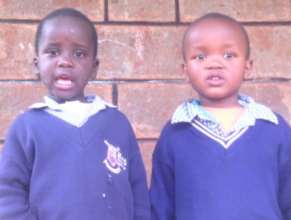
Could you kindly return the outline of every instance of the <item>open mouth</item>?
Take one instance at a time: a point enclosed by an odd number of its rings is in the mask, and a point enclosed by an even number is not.
[[[223,84],[225,80],[224,79],[224,78],[217,74],[213,75],[209,75],[211,76],[207,77],[207,82],[210,84],[208,85],[215,86],[219,86]]]
[[[66,76],[61,76],[57,78],[55,82],[55,85],[58,89],[65,90],[71,89],[74,85],[73,81],[68,77]]]

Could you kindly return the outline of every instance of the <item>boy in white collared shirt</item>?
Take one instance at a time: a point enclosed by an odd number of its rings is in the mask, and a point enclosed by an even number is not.
[[[97,34],[93,23],[84,15],[77,10],[64,8],[52,12],[41,21],[37,30],[35,45],[36,51],[35,65],[39,71],[41,80],[48,89],[48,95],[43,103],[38,103],[22,114],[17,117],[10,129],[6,138],[0,164],[0,220],[7,220],[94,220],[98,219],[127,220],[149,220],[149,201],[144,167],[134,133],[126,117],[115,108],[98,97],[88,97],[84,95],[84,89],[89,79],[94,78],[98,67],[97,52]]]

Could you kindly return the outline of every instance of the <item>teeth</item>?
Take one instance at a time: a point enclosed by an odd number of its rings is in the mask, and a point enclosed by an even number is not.
[[[58,78],[57,83],[64,86],[68,86],[72,85],[72,81],[70,80],[59,79]]]
[[[213,80],[219,80],[221,78],[217,76],[214,76],[210,78]]]

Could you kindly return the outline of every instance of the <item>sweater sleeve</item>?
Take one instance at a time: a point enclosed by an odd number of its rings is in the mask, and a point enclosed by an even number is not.
[[[284,129],[282,140],[280,155],[280,167],[279,176],[279,203],[283,217],[284,220],[291,220],[291,129],[287,123],[283,120],[281,119],[280,123],[282,123],[283,131]]]
[[[166,127],[162,133],[157,143],[156,147],[154,151],[152,165],[153,163],[151,186],[150,192],[151,204],[151,220],[173,220],[175,219],[174,184],[175,181],[174,176],[173,167],[173,163],[171,159],[171,155],[169,153],[169,147],[167,143],[169,138],[169,135]]]
[[[143,162],[135,136],[131,128],[130,131],[130,137],[132,153],[131,160],[130,158],[129,165],[129,176],[133,195],[134,205],[134,220],[149,220],[150,218],[150,206],[148,189],[147,185],[146,176],[145,170]]]
[[[31,167],[26,153],[23,147],[24,143],[21,137],[25,133],[20,128],[18,123],[14,123],[9,132],[6,138],[3,150],[0,161],[0,220],[37,220],[36,216],[30,208],[29,205],[29,187]]]

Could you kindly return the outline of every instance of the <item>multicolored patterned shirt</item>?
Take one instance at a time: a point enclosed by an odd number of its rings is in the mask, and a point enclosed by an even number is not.
[[[238,103],[244,107],[245,111],[241,118],[239,119],[231,130],[225,131],[214,117],[207,111],[202,107],[199,100],[193,100],[187,101],[180,105],[175,112],[171,120],[172,124],[183,122],[187,122],[192,124],[194,126],[199,130],[222,144],[226,148],[249,127],[254,125],[256,120],[259,119],[270,121],[271,123],[278,124],[278,120],[275,114],[267,107],[261,104],[255,102],[251,97],[243,95],[238,95]]]

